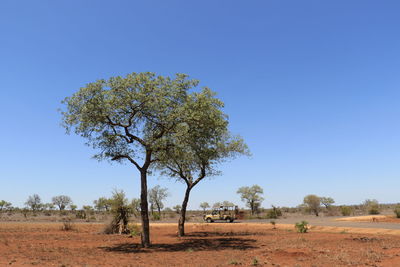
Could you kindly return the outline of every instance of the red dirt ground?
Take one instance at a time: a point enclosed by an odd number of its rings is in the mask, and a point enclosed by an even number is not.
[[[347,232],[337,233],[322,232],[320,226],[317,230],[304,234],[295,233],[294,229],[279,225],[274,229],[269,224],[224,224],[220,223],[210,224],[187,224],[187,236],[183,238],[176,237],[176,224],[156,224],[151,226],[153,247],[149,249],[143,249],[139,247],[139,237],[134,237],[100,234],[104,225],[96,224],[76,224],[74,231],[61,231],[61,224],[45,223],[0,223],[0,266],[29,266],[33,265],[42,266],[199,266],[203,267],[212,266],[289,266],[293,267],[316,266],[400,266],[400,235],[352,234]]]

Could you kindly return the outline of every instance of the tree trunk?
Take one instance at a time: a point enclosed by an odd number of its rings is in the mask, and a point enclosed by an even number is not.
[[[141,238],[141,242],[143,247],[150,247],[151,243],[150,242],[150,234],[149,219],[148,210],[147,189],[147,169],[142,169],[141,172],[141,205],[140,203],[141,208],[142,230]]]
[[[182,204],[181,213],[178,224],[178,235],[180,236],[184,236],[185,234],[184,228],[186,213],[187,205],[189,200],[190,190],[191,192],[191,187],[187,187],[185,194],[185,196]]]

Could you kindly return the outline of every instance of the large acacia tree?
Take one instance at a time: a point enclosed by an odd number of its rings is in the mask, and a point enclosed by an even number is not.
[[[133,73],[123,77],[114,77],[107,80],[99,80],[81,88],[74,94],[63,101],[66,107],[62,112],[63,118],[63,124],[67,131],[74,130],[76,134],[86,138],[87,144],[99,151],[94,157],[100,160],[104,159],[121,162],[126,161],[134,165],[140,173],[141,189],[141,204],[142,234],[141,238],[142,246],[146,247],[150,246],[150,235],[147,193],[147,176],[152,165],[158,160],[157,155],[161,152],[174,145],[168,136],[175,132],[182,116],[185,101],[187,100],[188,90],[197,86],[198,81],[189,79],[187,75],[178,74],[173,78],[157,76],[153,73]]]
[[[249,154],[248,149],[241,137],[231,135],[228,130],[228,117],[222,112],[223,102],[216,98],[214,92],[205,87],[201,92],[188,95],[184,107],[185,112],[181,114],[181,122],[178,126],[176,132],[167,137],[174,145],[161,153],[157,166],[163,173],[184,183],[186,187],[184,198],[182,204],[178,226],[178,232],[179,236],[185,235],[184,228],[187,207],[191,190],[204,178],[221,174],[217,169],[218,164],[228,159],[233,158],[240,154]]]

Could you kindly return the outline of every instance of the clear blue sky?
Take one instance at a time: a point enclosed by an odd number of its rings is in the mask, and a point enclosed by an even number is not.
[[[0,198],[21,207],[29,195],[37,193],[48,203],[53,195],[68,194],[77,205],[88,204],[100,196],[109,196],[114,188],[124,189],[130,198],[139,196],[139,179],[137,170],[132,166],[98,162],[90,158],[93,152],[79,136],[66,135],[60,124],[60,101],[86,84],[97,79],[134,72],[151,71],[163,75],[186,73],[216,91],[226,105],[225,112],[229,114],[231,131],[244,137],[253,154],[252,158],[241,158],[221,166],[224,175],[203,182],[193,190],[189,208],[197,208],[201,201],[213,202],[227,200],[243,205],[235,192],[240,186],[258,184],[265,189],[263,206],[298,206],[304,196],[311,193],[333,197],[338,204],[360,203],[367,198],[375,198],[382,202],[400,202],[400,30],[399,1],[296,1],[186,1],[79,1],[32,1],[2,0],[0,4],[0,116]],[[171,194],[166,206],[181,204],[183,185],[161,177],[150,177],[149,186],[160,184],[169,188]]]

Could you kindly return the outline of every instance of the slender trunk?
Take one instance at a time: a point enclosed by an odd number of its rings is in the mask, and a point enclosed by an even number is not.
[[[147,189],[147,169],[143,169],[139,172],[141,172],[141,205],[140,203],[141,208],[142,230],[141,238],[141,242],[143,247],[150,247],[151,243],[150,242],[150,234],[149,219],[148,210]]]
[[[178,224],[178,235],[180,236],[184,236],[185,234],[184,228],[186,213],[187,206],[189,199],[191,188],[192,187],[188,186],[185,193],[184,199],[182,204],[181,213]]]
[[[160,218],[161,220],[161,209],[159,205],[157,205],[157,207]]]

